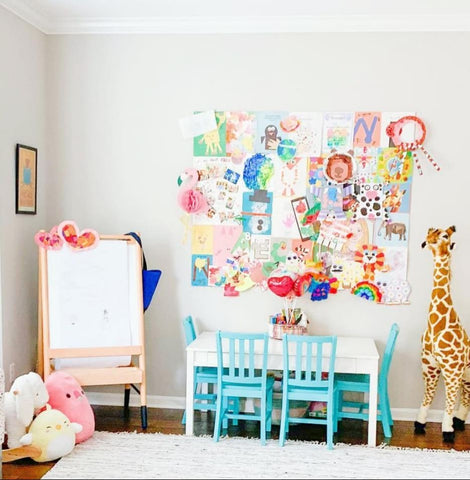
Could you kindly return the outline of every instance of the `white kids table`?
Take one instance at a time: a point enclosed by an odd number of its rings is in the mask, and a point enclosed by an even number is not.
[[[338,336],[336,353],[335,372],[342,373],[369,374],[370,378],[368,434],[368,445],[376,447],[377,398],[377,388],[379,355],[373,338],[355,337],[342,337]],[[194,378],[194,366],[217,367],[217,357],[215,332],[203,332],[186,348],[187,356],[186,411],[186,435],[194,435],[194,412],[193,408],[194,396],[193,386]],[[267,366],[269,370],[283,370],[283,356],[282,341],[270,338],[269,343]],[[325,366],[328,361],[328,352],[324,352]],[[259,351],[259,365],[261,365],[262,352]]]

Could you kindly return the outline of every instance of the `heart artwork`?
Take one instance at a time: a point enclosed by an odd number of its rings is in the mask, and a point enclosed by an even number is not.
[[[310,275],[309,274],[305,274],[300,276],[294,281],[293,290],[296,296],[301,296],[305,294],[308,290],[312,279]]]
[[[41,230],[35,234],[34,239],[36,244],[41,248],[49,250],[61,250],[63,243],[62,237],[58,233],[58,228],[59,227],[55,226],[48,232],[44,230]]]
[[[294,285],[294,281],[291,277],[286,275],[281,277],[272,277],[268,278],[267,283],[270,290],[277,295],[281,297],[287,296],[292,290]]]
[[[84,229],[80,231],[74,221],[64,221],[59,225],[58,230],[59,233],[68,247],[76,251],[94,248],[99,244],[99,234],[95,230],[89,229]]]

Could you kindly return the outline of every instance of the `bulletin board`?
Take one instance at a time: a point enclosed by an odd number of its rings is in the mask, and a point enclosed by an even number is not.
[[[185,223],[191,227],[191,285],[197,287],[220,287],[226,296],[235,296],[253,288],[283,296],[289,288],[269,282],[273,275],[282,278],[308,274],[308,290],[312,300],[324,300],[329,294],[345,291],[365,299],[386,304],[408,304],[411,289],[407,277],[412,182],[417,158],[411,147],[416,147],[416,121],[405,121],[400,127],[400,136],[393,134],[393,127],[404,118],[413,118],[414,112],[299,112],[279,111],[259,112],[215,111],[216,129],[194,136],[192,165],[179,178],[179,204],[186,212]]]

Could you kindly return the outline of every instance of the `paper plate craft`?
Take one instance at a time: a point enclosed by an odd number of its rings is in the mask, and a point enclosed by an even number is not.
[[[63,241],[62,237],[58,233],[58,228],[59,227],[55,226],[48,232],[44,230],[41,230],[36,233],[34,237],[35,243],[41,248],[49,250],[60,250],[63,245]]]
[[[178,179],[179,190],[177,197],[179,205],[184,211],[191,214],[206,213],[209,208],[207,201],[203,194],[199,189],[195,188],[199,180],[199,174],[197,169],[193,168],[186,168],[183,173]]]
[[[82,429],[76,436],[76,443],[80,443],[88,439],[93,435],[95,428],[95,420],[94,413],[82,388],[78,381],[71,375],[61,371],[55,371],[45,379],[45,383],[49,396],[49,403],[52,408],[60,411],[66,415],[71,422],[75,422],[81,425]]]
[[[351,293],[366,300],[375,302],[380,303],[382,298],[382,295],[378,286],[371,282],[364,280],[366,281],[361,281],[352,287]]]
[[[294,115],[290,115],[280,121],[280,126],[282,130],[288,133],[295,131],[298,127],[299,127],[300,123],[299,119],[295,116]]]
[[[351,181],[356,170],[356,164],[352,155],[348,153],[344,153],[334,152],[325,159],[324,166],[324,175],[328,180],[337,184],[342,184]]]
[[[74,251],[82,251],[94,248],[99,244],[99,235],[95,230],[89,229],[84,229],[80,231],[76,223],[72,221],[66,220],[59,224],[58,229],[58,233],[63,238],[65,246],[66,245]]]
[[[73,449],[75,445],[76,433],[80,432],[82,428],[79,424],[71,422],[63,413],[58,410],[50,408],[49,404],[47,409],[39,414],[32,422],[27,434],[20,439],[22,445],[30,445],[38,449],[41,453],[30,458],[37,462],[46,462],[58,459],[70,453]]]
[[[400,158],[404,159],[408,151],[411,151],[414,160],[419,173],[421,176],[423,173],[417,154],[415,150],[420,149],[436,170],[440,172],[440,167],[425,148],[423,145],[426,135],[426,128],[424,122],[419,117],[413,116],[404,116],[395,122],[391,122],[386,129],[386,133],[392,140],[395,145],[401,153]],[[412,130],[414,127],[415,136],[412,141],[406,141],[407,139],[403,138],[404,130]]]
[[[402,304],[408,302],[408,299],[411,292],[411,287],[407,280],[403,279],[393,279],[381,285],[381,282],[377,281],[377,285],[379,286],[382,294],[382,303],[387,304]]]
[[[282,161],[286,162],[290,160],[295,156],[297,149],[295,141],[291,139],[285,139],[280,142],[277,148],[277,152],[278,156]]]
[[[243,172],[243,179],[247,188],[254,190],[266,190],[269,183],[274,174],[274,167],[271,159],[263,154],[259,153],[246,160]]]

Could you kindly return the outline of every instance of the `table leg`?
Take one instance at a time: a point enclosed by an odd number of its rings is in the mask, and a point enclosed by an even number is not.
[[[190,351],[187,351],[187,362],[186,385],[186,424],[185,431],[186,435],[194,435],[194,412],[193,408],[194,402],[194,353]]]
[[[370,379],[369,402],[369,410],[368,433],[368,445],[375,447],[376,445],[377,418],[377,397],[378,375],[378,363],[376,363],[373,368],[370,372]]]

